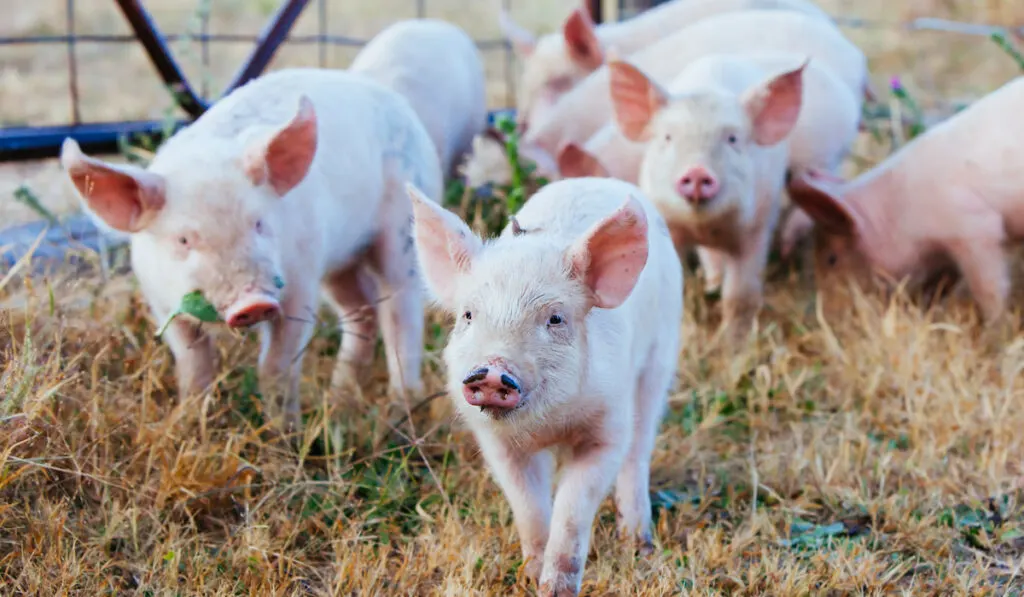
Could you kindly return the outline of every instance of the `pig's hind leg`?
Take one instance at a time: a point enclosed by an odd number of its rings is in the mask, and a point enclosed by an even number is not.
[[[978,304],[986,323],[992,324],[1004,315],[1006,302],[1010,291],[1010,274],[1004,244],[1006,236],[1002,216],[994,211],[975,215],[971,219],[963,218],[959,229],[971,232],[947,243],[947,249],[967,283],[972,295]]]
[[[342,337],[336,362],[331,381],[332,390],[346,392],[350,398],[359,394],[359,387],[372,364],[377,334],[376,302],[377,298],[377,282],[361,262],[328,276],[324,286],[338,313]]]
[[[398,394],[417,393],[422,390],[421,366],[423,349],[424,315],[424,296],[421,288],[414,242],[412,235],[412,219],[411,204],[404,188],[404,181],[395,180],[389,184],[383,207],[381,230],[371,249],[372,261],[378,274],[380,300],[377,306],[378,319],[384,344],[391,390]]]

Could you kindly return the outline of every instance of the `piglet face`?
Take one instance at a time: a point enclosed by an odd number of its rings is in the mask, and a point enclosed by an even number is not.
[[[793,203],[801,208],[815,223],[815,263],[816,279],[823,281],[833,278],[852,278],[861,285],[872,279],[872,263],[866,248],[863,221],[855,207],[843,198],[843,185],[837,181],[827,180],[814,170],[795,174],[788,187],[788,192]]]
[[[647,221],[641,205],[630,197],[618,211],[601,221],[567,248],[551,238],[527,232],[506,234],[485,244],[456,216],[413,192],[416,242],[425,280],[440,304],[457,317],[444,352],[449,378],[449,392],[466,412],[476,411],[493,423],[510,424],[528,419],[537,420],[579,396],[588,364],[587,314],[594,308],[616,308],[628,297],[647,260]]]
[[[133,268],[154,301],[168,311],[176,307],[182,296],[197,289],[215,306],[228,325],[241,328],[281,316],[281,289],[285,283],[281,264],[282,210],[288,210],[284,196],[305,177],[316,149],[316,120],[311,101],[303,97],[292,121],[256,137],[241,153],[232,141],[212,139],[190,153],[183,145],[188,139],[172,139],[147,170],[110,164],[85,156],[72,139],[65,142],[61,161],[89,210],[114,229],[131,233]]]
[[[785,140],[797,120],[802,98],[802,72],[806,64],[753,86],[740,95],[709,85],[672,97],[638,69],[625,62],[611,61],[611,94],[617,123],[624,136],[634,141],[647,143],[641,177],[646,190],[655,198],[668,220],[714,217],[729,211],[752,212],[755,200],[755,171],[758,148],[771,146]]]

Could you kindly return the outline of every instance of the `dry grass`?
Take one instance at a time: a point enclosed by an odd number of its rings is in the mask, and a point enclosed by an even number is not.
[[[309,418],[300,454],[261,438],[260,404],[253,397],[254,342],[223,335],[225,365],[218,391],[207,399],[178,397],[168,349],[157,341],[130,276],[103,283],[97,276],[54,275],[17,288],[0,283],[0,298],[13,307],[0,316],[0,594],[297,595],[505,595],[529,587],[520,577],[519,549],[509,507],[484,469],[471,437],[443,413],[415,412],[412,425],[376,390],[385,382],[380,369],[363,407],[340,412],[323,390],[338,338],[325,322],[306,360],[303,395]],[[1018,490],[1024,451],[1024,411],[1014,407],[1024,396],[1024,348],[1018,316],[999,343],[983,336],[970,303],[952,297],[929,309],[898,296],[888,300],[832,288],[819,302],[811,283],[781,269],[772,273],[759,341],[741,354],[724,354],[709,341],[717,318],[690,275],[679,388],[664,422],[653,465],[657,507],[656,554],[639,560],[615,543],[610,500],[598,518],[583,590],[589,595],[746,594],[750,595],[1019,594],[1024,587],[1024,500]],[[911,87],[949,97],[991,89],[1012,74],[1012,65],[985,41],[938,34],[865,35],[856,39],[871,56],[879,86],[889,74],[907,72]],[[6,120],[61,121],[63,83],[39,72],[61,60],[40,50],[9,60],[3,47],[0,110]],[[87,56],[100,81],[138,80],[140,90],[94,94],[89,118],[160,117],[162,95],[144,90],[148,70],[142,58],[108,48]],[[892,0],[862,0],[835,11],[892,20],[924,14],[1021,24],[1021,9],[1005,0],[971,11],[966,1],[893,10]],[[52,164],[7,166],[3,186],[26,175],[46,204],[60,212],[71,204]],[[22,2],[2,27],[27,33],[59,22],[59,1]],[[332,3],[331,12],[348,35],[368,35],[402,14],[396,2],[379,2],[380,13],[341,18],[347,3]],[[444,6],[481,39],[497,34],[484,3],[430,0],[428,6]],[[439,354],[448,322],[431,318],[426,371],[430,391],[440,389]],[[101,0],[82,0],[81,28],[121,26]],[[256,29],[263,19],[248,2],[215,2],[238,28]],[[193,2],[149,0],[162,25],[182,23]],[[10,189],[0,187],[0,219],[25,220],[32,215],[7,205]],[[239,57],[225,51],[219,76],[230,75]],[[274,66],[316,61],[313,57],[282,58]],[[540,15],[540,0],[515,15]],[[865,142],[864,152],[877,160],[882,149]],[[118,55],[126,61],[118,68],[102,66]]]

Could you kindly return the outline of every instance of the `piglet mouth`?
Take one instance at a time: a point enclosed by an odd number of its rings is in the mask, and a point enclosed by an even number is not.
[[[267,293],[259,292],[252,292],[244,294],[224,310],[224,318],[228,326],[234,328],[246,328],[266,321],[270,321],[279,318],[282,312],[281,306],[277,299]]]
[[[525,404],[526,394],[522,382],[505,367],[500,364],[494,364],[477,368],[468,374],[463,380],[463,396],[468,404],[478,407],[480,411],[494,418],[505,418]]]

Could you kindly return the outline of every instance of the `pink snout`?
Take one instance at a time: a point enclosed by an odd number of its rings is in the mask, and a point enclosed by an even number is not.
[[[492,365],[478,368],[469,374],[463,381],[463,393],[466,400],[470,405],[498,411],[509,411],[520,403],[522,387],[518,379],[501,367]]]
[[[279,316],[281,311],[279,303],[271,297],[264,295],[248,295],[242,297],[227,309],[225,318],[228,326],[235,328],[245,327],[273,319]]]
[[[677,189],[680,195],[690,203],[697,205],[713,199],[718,193],[720,189],[720,184],[716,177],[703,167],[696,166],[689,169],[678,182]]]

